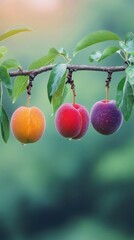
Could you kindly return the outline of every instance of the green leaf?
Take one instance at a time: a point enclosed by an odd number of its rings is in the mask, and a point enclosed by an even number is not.
[[[133,108],[134,102],[133,89],[132,87],[128,81],[126,81],[124,86],[123,93],[123,97],[122,102],[121,109],[123,113],[125,120],[128,121],[131,115]]]
[[[123,90],[126,79],[126,77],[122,78],[117,87],[116,100],[116,104],[118,108],[120,107],[122,102],[123,96]]]
[[[7,69],[8,67],[8,69],[21,67],[19,63],[18,63],[16,59],[9,59],[5,60],[3,63],[2,61],[2,65],[4,65]]]
[[[14,83],[13,96],[13,103],[15,103],[15,102],[20,95],[25,91],[27,86],[28,86],[29,78],[28,76],[19,76],[17,77],[16,78]]]
[[[10,37],[18,33],[28,31],[32,31],[30,29],[26,28],[15,28],[17,29],[12,29],[8,31],[1,35],[0,36],[0,41],[5,40],[5,39]]]
[[[134,39],[134,34],[131,32],[127,33],[127,35],[125,37],[125,42],[130,41]]]
[[[62,48],[58,50],[59,54],[60,55],[64,57],[69,63],[71,60],[69,57],[69,55],[65,49],[63,48]]]
[[[68,62],[72,59],[70,59],[68,54],[65,49],[61,48],[60,50],[54,49],[56,48],[51,48],[48,53],[48,54],[42,57],[35,61],[31,64],[30,65],[28,69],[31,70],[39,68],[50,64],[53,63],[58,56],[60,56],[64,57]]]
[[[3,100],[3,86],[2,86],[2,81],[0,80],[0,105],[2,105],[2,100]],[[1,120],[1,117],[0,117]],[[0,114],[1,114],[1,113]],[[1,116],[1,115],[0,115]]]
[[[2,58],[7,52],[7,48],[3,46],[0,46],[0,58]]]
[[[119,49],[119,48],[115,46],[112,46],[108,47],[105,49],[104,50],[102,54],[102,55],[98,61],[100,62],[102,60],[112,55],[118,51]]]
[[[51,48],[48,53],[49,54],[45,56],[40,58],[32,63],[29,67],[28,69],[31,70],[39,68],[54,62],[54,61],[59,54],[59,53],[55,48]]]
[[[119,43],[121,48],[125,51],[125,52],[130,53],[134,52],[134,39],[130,41],[127,41],[126,43],[122,41]]]
[[[110,46],[112,47],[107,47],[106,50],[105,48],[103,52],[100,51],[92,52],[89,57],[89,61],[92,62],[94,61],[99,62],[108,57],[112,55],[118,51],[119,49],[119,48],[115,46]]]
[[[129,54],[128,61],[131,63],[129,64],[134,64],[134,52],[130,53],[132,54]]]
[[[48,53],[48,55],[58,55],[59,53],[59,51],[57,49],[53,48],[51,48]]]
[[[0,117],[1,131],[2,137],[5,143],[7,143],[7,142],[9,138],[9,134],[10,130],[9,125],[9,119],[7,114],[4,108],[2,107],[4,106],[0,106]]]
[[[66,59],[67,58],[69,57],[68,54],[64,48],[61,48],[58,50],[59,54],[63,55]]]
[[[67,52],[64,48],[61,48],[58,50],[54,48],[52,48],[50,49],[48,54],[50,55],[54,54],[52,55],[55,55],[55,58],[59,56],[60,56],[67,60],[68,61],[72,60],[69,58],[69,54]]]
[[[68,89],[66,85],[65,86],[66,78],[67,71],[66,71],[63,76],[61,80],[57,90],[56,91],[53,95],[52,98],[53,112],[55,113],[59,107],[64,101],[65,98],[67,94]]]
[[[50,74],[47,86],[48,98],[51,104],[52,97],[57,90],[61,82],[62,78],[64,75],[66,71],[66,64],[58,64],[54,66]]]
[[[130,118],[133,109],[134,99],[134,66],[128,66],[125,71],[127,76],[126,79],[127,79],[125,82],[125,78],[122,79],[117,88],[117,97],[116,99],[117,105],[119,108],[120,106],[123,113],[124,117],[126,121]]]
[[[0,78],[3,84],[7,89],[10,96],[12,93],[12,86],[10,77],[8,71],[7,73],[7,68],[6,67],[1,65],[0,68]]]
[[[128,77],[128,82],[129,80],[130,84],[134,84],[134,66],[132,65],[131,65],[127,67],[125,71]]]
[[[2,105],[0,105],[0,125],[2,121]]]
[[[80,51],[94,44],[106,41],[113,40],[120,40],[120,37],[117,35],[115,33],[104,30],[105,31],[101,30],[103,31],[98,31],[91,34],[82,39],[76,46],[75,50],[74,51],[74,56]]]
[[[134,65],[129,65],[126,69],[125,71],[127,75],[127,79],[131,86],[133,90],[133,96],[134,94]]]
[[[133,53],[134,51],[134,34],[130,32],[130,33],[127,34],[125,38],[125,41],[120,41],[119,44],[122,49],[127,53]]]

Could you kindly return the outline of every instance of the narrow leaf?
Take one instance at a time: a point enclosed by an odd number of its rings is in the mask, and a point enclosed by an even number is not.
[[[1,123],[1,131],[2,137],[5,143],[7,143],[7,142],[9,138],[9,131],[10,133],[9,124],[9,119],[7,114],[4,108],[2,107],[4,106],[0,106],[1,118],[0,125]]]
[[[60,56],[67,60],[68,62],[72,59],[70,59],[68,54],[65,49],[61,48],[60,50],[54,49],[56,48],[51,48],[48,53],[48,54],[38,59],[31,64],[30,65],[28,69],[31,70],[39,68],[50,64],[54,62],[57,57]]]
[[[3,46],[0,46],[0,58],[2,58],[7,52],[7,48]]]
[[[47,86],[48,97],[51,104],[52,97],[57,90],[61,82],[62,78],[64,75],[66,71],[66,64],[58,64],[54,66],[50,74]]]
[[[54,62],[55,58],[59,55],[59,53],[56,49],[52,48],[51,48],[48,53],[49,54],[45,56],[40,58],[32,63],[29,67],[29,70],[31,70],[42,67],[49,64]]]
[[[109,46],[111,47],[107,47],[106,50],[105,48],[101,56],[98,61],[100,62],[102,60],[112,55],[118,51],[120,49],[118,47],[114,46]]]
[[[118,51],[119,49],[119,48],[115,46],[110,46],[112,47],[107,47],[106,50],[105,48],[103,52],[99,51],[96,51],[95,53],[95,51],[91,53],[89,57],[89,61],[92,62],[94,61],[99,62],[108,57],[112,55]]]
[[[123,92],[123,96],[121,109],[123,113],[125,120],[128,121],[131,115],[133,109],[134,101],[133,91],[132,87],[128,81],[126,81],[124,87]]]
[[[1,65],[0,68],[0,78],[4,85],[9,91],[10,89],[10,93],[12,90],[12,86],[10,77],[8,71],[7,73],[7,68],[6,67]]]
[[[7,69],[8,67],[8,69],[21,67],[19,63],[18,63],[16,59],[9,59],[5,60],[3,63],[2,61],[2,65],[4,65]]]
[[[117,87],[116,100],[116,104],[118,108],[120,107],[122,102],[123,96],[123,90],[126,79],[125,77],[123,78],[122,78]]]
[[[28,76],[20,76],[16,77],[14,84],[13,95],[13,103],[15,103],[15,102],[20,95],[25,91],[28,84],[29,79]]]
[[[101,31],[95,32],[89,35],[84,38],[79,42],[78,43],[76,46],[75,50],[74,51],[74,56],[80,51],[94,44],[106,41],[113,40],[120,40],[120,37],[117,35],[115,33],[104,30],[105,31]]]
[[[17,29],[12,29],[8,31],[1,35],[0,36],[0,41],[5,40],[5,39],[10,37],[18,33],[28,31],[32,31],[30,29],[26,28],[17,28],[19,29],[15,28]]]
[[[66,84],[65,86],[66,79],[66,75],[67,71],[66,71],[61,80],[57,90],[56,91],[53,95],[52,98],[53,112],[55,113],[59,107],[63,102],[66,96],[67,92],[67,89],[68,91]]]

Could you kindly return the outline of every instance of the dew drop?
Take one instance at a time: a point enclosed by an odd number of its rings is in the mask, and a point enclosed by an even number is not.
[[[55,115],[52,113],[51,116],[52,117]]]
[[[67,139],[70,141],[73,139],[71,138]]]

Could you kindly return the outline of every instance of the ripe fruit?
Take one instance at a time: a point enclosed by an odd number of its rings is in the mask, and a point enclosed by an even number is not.
[[[67,138],[79,139],[84,136],[87,131],[89,124],[89,113],[85,107],[79,104],[77,104],[65,103],[60,106],[56,113],[55,120],[55,126],[58,132],[63,136]]]
[[[21,106],[23,107],[19,107],[13,114],[11,118],[11,124],[10,122],[12,132],[17,139],[18,140],[22,143],[32,143],[37,141],[40,139],[44,132],[46,127],[46,124],[44,115],[42,111],[36,107],[27,107]]]
[[[117,131],[121,126],[123,121],[123,117],[122,112],[118,109],[117,109],[115,100],[111,100],[107,101],[105,100],[101,100],[103,101],[99,101],[94,104],[91,110],[91,122],[93,126],[96,130],[97,131],[102,134],[107,135],[111,134]]]

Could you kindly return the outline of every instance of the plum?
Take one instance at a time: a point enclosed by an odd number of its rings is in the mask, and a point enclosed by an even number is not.
[[[56,113],[55,120],[55,126],[58,132],[63,136],[67,138],[78,139],[79,139],[85,135],[88,129],[89,123],[89,113],[87,109],[83,106],[79,104],[65,103],[60,106]]]
[[[123,116],[121,110],[116,107],[116,102],[115,100],[111,100],[105,101],[107,100],[102,100],[97,102],[92,106],[91,113],[91,122],[95,130],[102,134],[107,135],[113,134],[115,132],[120,128],[123,122]]]

